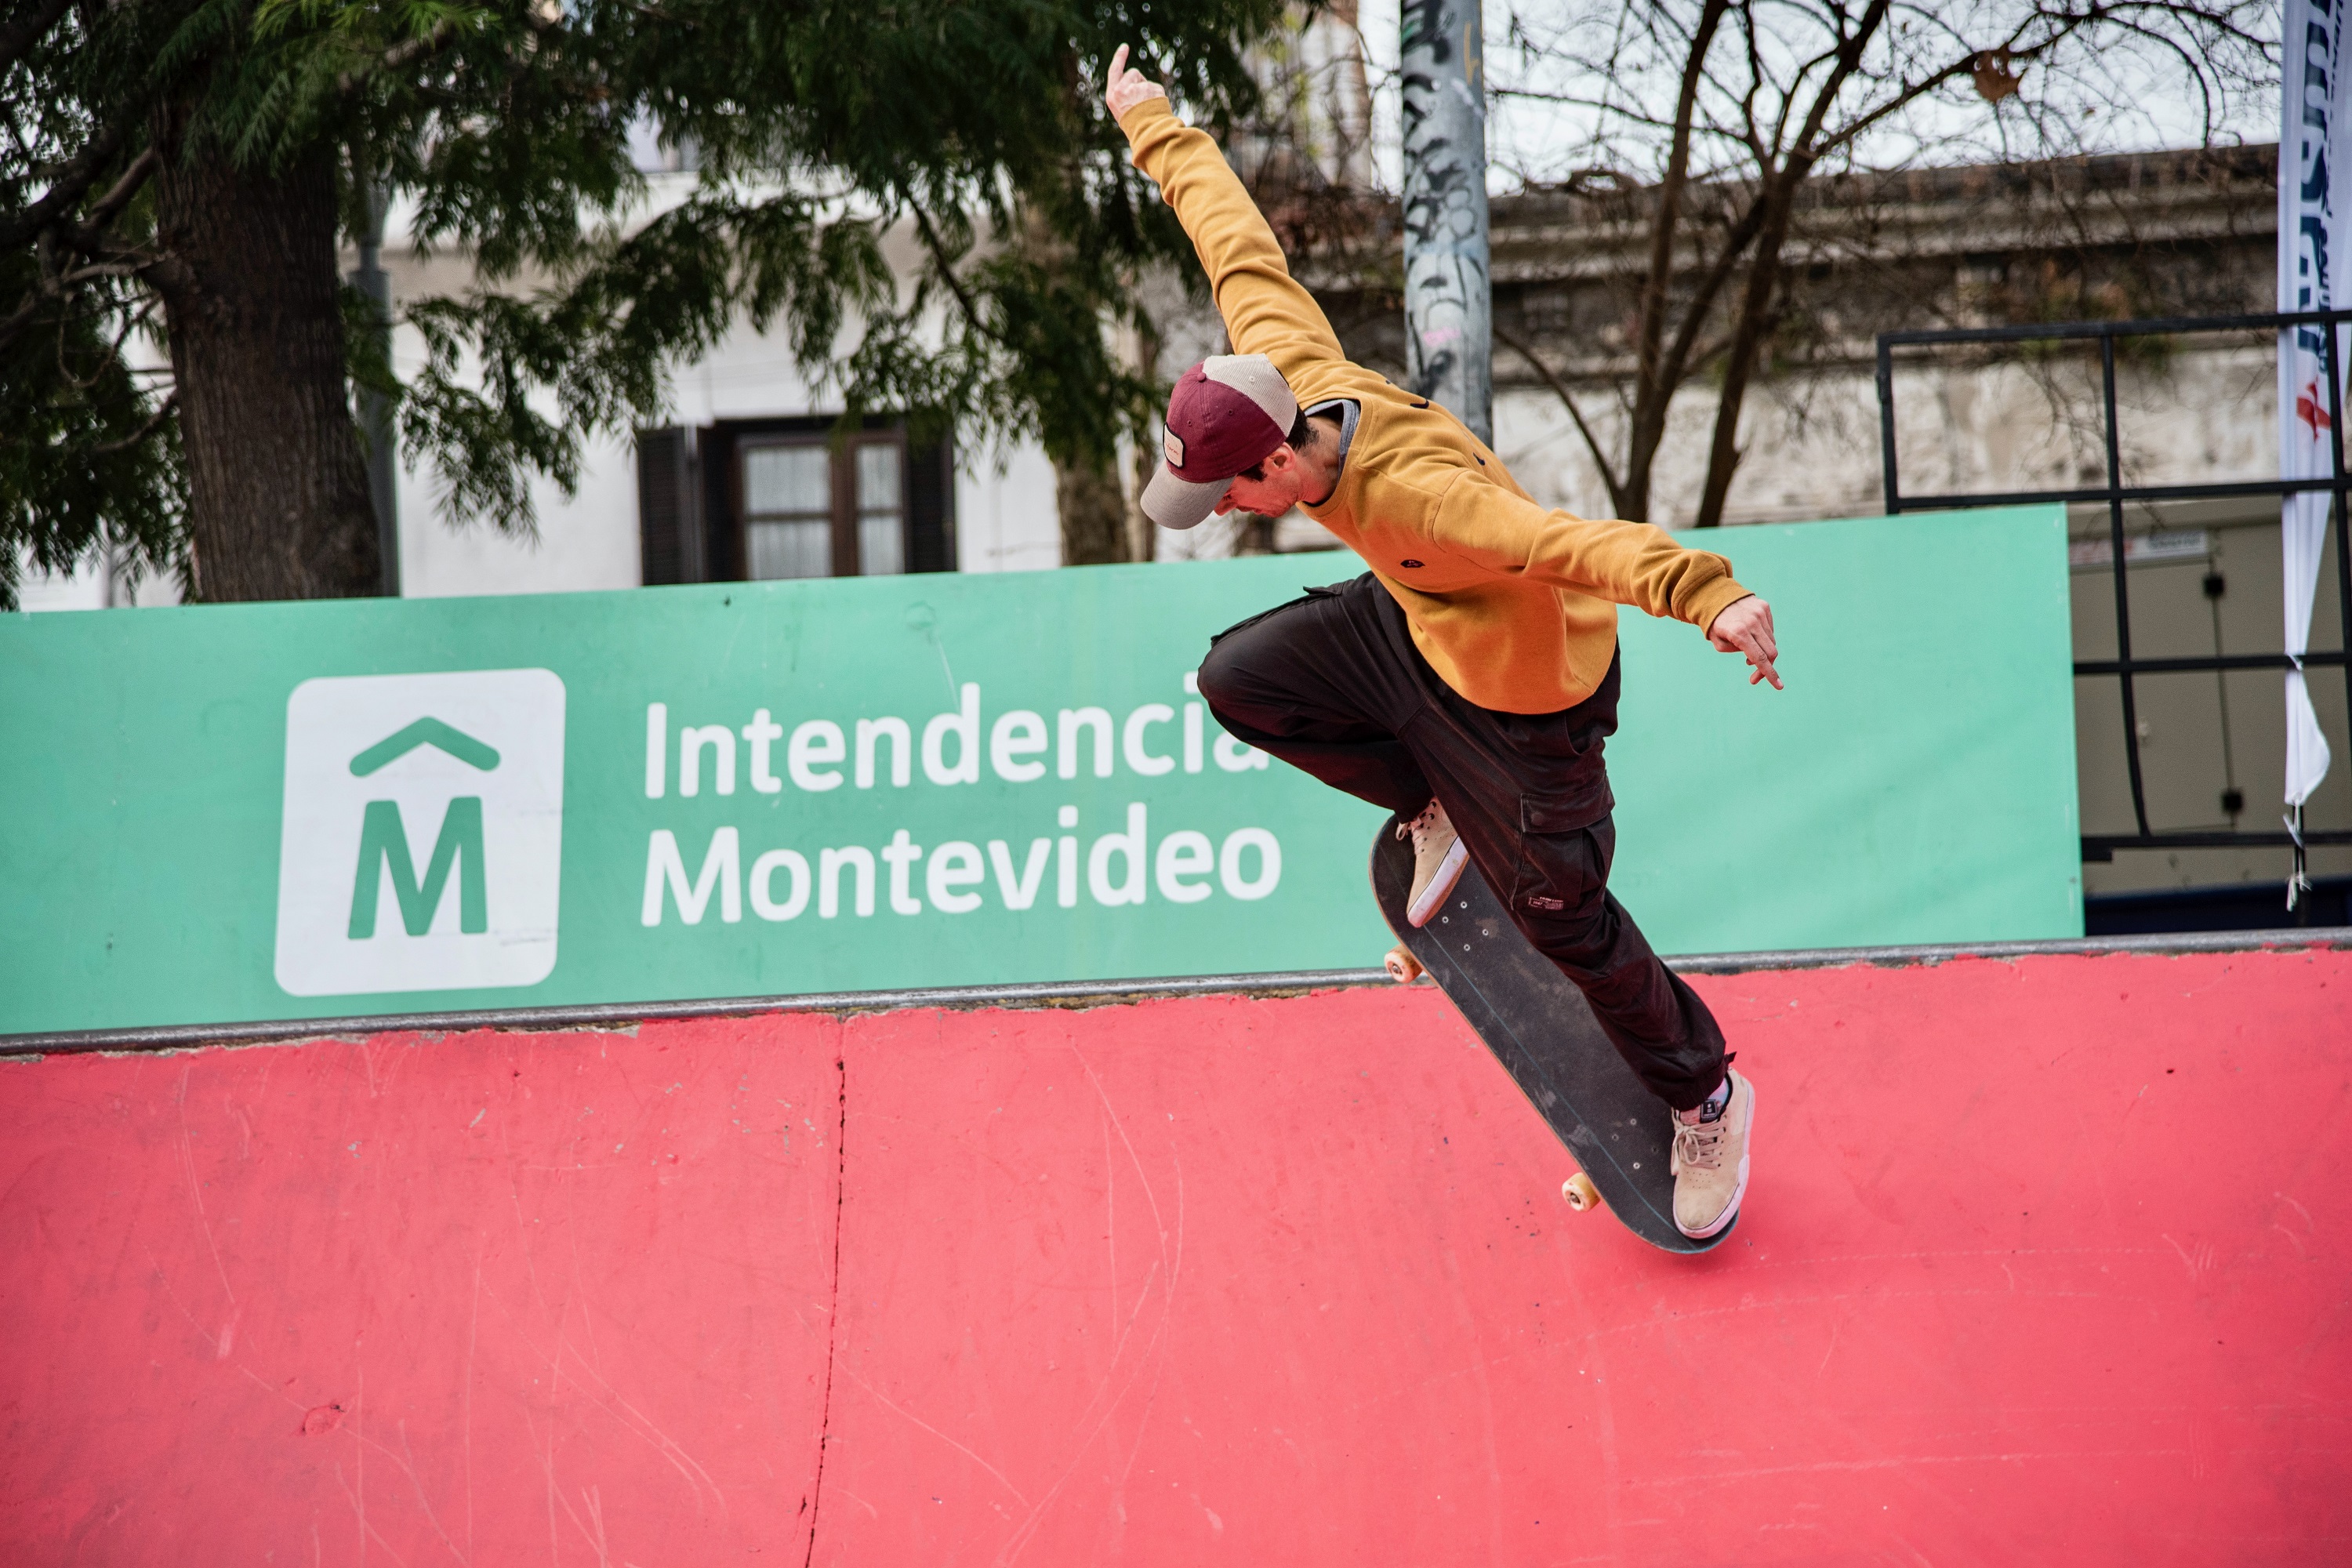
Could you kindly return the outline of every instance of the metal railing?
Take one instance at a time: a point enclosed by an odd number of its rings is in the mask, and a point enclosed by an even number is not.
[[[2116,677],[2120,690],[2126,761],[2137,834],[2084,834],[2083,858],[2105,861],[2117,849],[2292,846],[2294,837],[2286,831],[2153,831],[2147,816],[2135,688],[2137,676],[2291,668],[2296,662],[2283,653],[2136,658],[2132,652],[2124,507],[2125,503],[2276,497],[2315,491],[2331,492],[2340,626],[2352,632],[2352,553],[2347,523],[2352,488],[2343,434],[2343,376],[2338,363],[2338,332],[2324,332],[2332,462],[2331,477],[2293,480],[2277,479],[2187,485],[2124,485],[2116,395],[2116,342],[2121,340],[2352,324],[2352,310],[2159,319],[1889,332],[1877,336],[1876,363],[1885,510],[1889,515],[1910,510],[2047,503],[2104,503],[2108,509],[2117,658],[2075,661],[2076,677]],[[1894,378],[1895,351],[1904,348],[2095,341],[2100,357],[2106,483],[2097,486],[2015,491],[1905,495],[1900,489]],[[2334,650],[2309,650],[2300,659],[2305,668],[2344,668],[2348,705],[2352,705],[2352,668],[2341,645]],[[2304,830],[2304,844],[2352,844],[2352,830]]]

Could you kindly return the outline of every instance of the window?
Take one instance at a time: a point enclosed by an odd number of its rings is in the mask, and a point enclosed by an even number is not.
[[[904,447],[896,431],[888,431],[835,443],[827,433],[743,437],[738,444],[741,503],[743,577],[753,581],[859,574],[896,574],[905,571]]]
[[[902,478],[903,450],[897,443],[863,443],[855,447],[855,494],[852,501],[856,514],[857,571],[862,575],[900,574],[906,570],[905,527]]]
[[[946,443],[912,445],[902,424],[877,419],[843,439],[834,419],[814,416],[725,422],[698,429],[646,430],[638,436],[639,502],[644,583],[755,581],[955,570],[952,456]]]
[[[829,432],[742,438],[738,445],[743,532],[743,577],[751,580],[901,574],[905,571],[904,446],[896,431],[860,435],[843,444],[832,440]]]
[[[832,455],[824,446],[761,442],[740,447],[746,576],[753,581],[833,575]]]

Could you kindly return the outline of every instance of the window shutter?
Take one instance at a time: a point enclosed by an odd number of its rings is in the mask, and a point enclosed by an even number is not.
[[[722,423],[697,431],[696,483],[693,492],[702,507],[693,538],[698,552],[696,581],[741,581],[747,574],[743,546],[742,500],[736,426]]]
[[[696,431],[683,426],[638,431],[635,440],[641,551],[641,582],[647,586],[705,581],[700,483],[698,472]]]
[[[908,446],[907,462],[907,570],[911,573],[950,572],[957,569],[954,508],[954,471],[951,442],[943,439],[936,443]]]

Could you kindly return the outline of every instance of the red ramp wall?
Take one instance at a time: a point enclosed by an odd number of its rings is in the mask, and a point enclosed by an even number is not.
[[[1566,1157],[1440,995],[1425,989],[1162,1001],[1118,1007],[649,1023],[635,1031],[414,1037],[0,1065],[0,1560],[12,1563],[2305,1563],[2352,1555],[2347,1245],[2352,952],[2082,957],[1700,977],[1759,1087],[1757,1177],[1738,1233],[1705,1259],[1670,1258],[1558,1199]]]

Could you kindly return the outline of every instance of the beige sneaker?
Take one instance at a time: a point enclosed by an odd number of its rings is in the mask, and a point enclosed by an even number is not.
[[[1675,1112],[1669,1169],[1675,1178],[1675,1214],[1678,1229],[1690,1237],[1704,1238],[1718,1234],[1735,1219],[1749,1176],[1749,1147],[1756,1099],[1751,1083],[1735,1070],[1726,1069],[1732,1089],[1722,1112],[1713,1121],[1696,1120],[1701,1112]]]
[[[1418,816],[1397,826],[1397,837],[1412,837],[1415,858],[1414,874],[1407,907],[1408,921],[1416,928],[1425,925],[1457,882],[1466,861],[1466,852],[1440,803],[1433,798]]]

